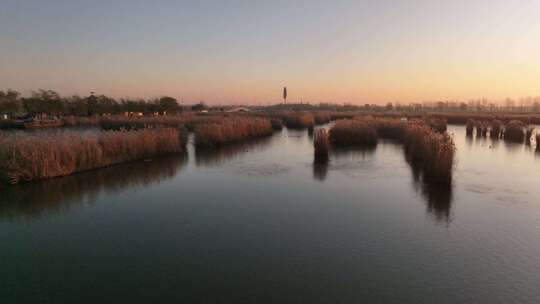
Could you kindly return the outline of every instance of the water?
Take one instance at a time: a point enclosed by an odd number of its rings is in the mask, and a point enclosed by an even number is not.
[[[229,303],[538,303],[540,298],[540,156],[529,146],[494,142],[489,139],[466,139],[464,127],[450,126],[458,149],[454,186],[450,189],[428,187],[415,180],[413,171],[405,161],[401,147],[393,142],[380,142],[375,150],[334,150],[330,165],[314,167],[311,139],[306,131],[283,131],[270,138],[228,147],[219,151],[195,151],[191,145],[187,155],[119,166],[47,181],[7,187],[0,190],[0,303],[147,302]]]

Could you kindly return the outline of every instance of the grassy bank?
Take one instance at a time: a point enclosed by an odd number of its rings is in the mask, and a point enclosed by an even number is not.
[[[79,134],[62,132],[49,134],[0,134],[0,181],[8,183],[14,183],[56,177],[107,166],[169,154],[181,152],[185,150],[185,142],[181,133],[178,129],[170,128],[157,128],[134,131],[108,131],[92,134]]]

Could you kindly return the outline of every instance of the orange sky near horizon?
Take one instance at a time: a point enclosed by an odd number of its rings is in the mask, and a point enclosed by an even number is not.
[[[63,95],[96,93],[119,97],[138,97],[149,98],[167,95],[189,103],[204,101],[210,104],[264,104],[280,102],[283,85],[289,87],[289,101],[351,103],[421,102],[428,100],[465,100],[481,98],[496,100],[540,95],[540,1],[491,0],[459,1],[359,1],[345,0],[330,4],[325,1],[232,1],[228,6],[220,2],[174,1],[158,1],[151,7],[142,1],[98,1],[86,4],[55,0],[44,6],[41,1],[8,2],[0,15],[0,39],[4,45],[0,59],[0,90],[11,88],[26,93],[39,88],[56,90]]]

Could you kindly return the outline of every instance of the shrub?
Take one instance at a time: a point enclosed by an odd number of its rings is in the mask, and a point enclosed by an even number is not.
[[[507,140],[505,141],[522,143],[523,142],[525,138],[524,127],[524,123],[520,121],[516,120],[513,120],[508,123],[505,128],[504,139]]]
[[[314,134],[314,162],[317,164],[324,164],[328,162],[329,156],[329,149],[330,145],[327,131],[324,129],[318,129]]]
[[[195,142],[197,146],[202,147],[220,146],[228,143],[251,138],[271,135],[273,131],[272,125],[269,119],[256,117],[232,117],[220,120],[219,122],[210,122],[196,125],[194,130],[195,136]]]
[[[338,120],[330,130],[329,135],[330,141],[337,146],[352,146],[356,145],[361,146],[369,146],[376,145],[378,141],[376,128],[374,122],[366,119],[356,119],[352,120]]]
[[[137,131],[108,131],[90,134],[84,133],[62,132],[44,135],[40,134],[13,134],[0,136],[0,180],[11,183],[63,176],[78,172],[156,156],[184,151],[184,140],[180,131],[172,128],[157,128]]]

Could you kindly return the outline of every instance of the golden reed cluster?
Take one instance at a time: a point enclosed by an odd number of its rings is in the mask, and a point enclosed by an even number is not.
[[[220,146],[229,143],[252,138],[271,135],[274,129],[270,120],[271,119],[259,117],[246,117],[238,116],[213,122],[208,122],[203,124],[199,124],[194,127],[195,142],[198,147],[207,147]]]
[[[451,184],[454,162],[455,146],[451,137],[445,132],[440,132],[441,125],[439,123],[435,128],[420,120],[407,122],[390,119],[381,119],[366,117],[349,120],[339,120],[330,130],[330,141],[333,145],[340,146],[372,146],[377,144],[379,137],[389,139],[397,140],[403,143],[406,157],[410,164],[419,170],[423,175],[425,181],[429,183],[446,184]]]
[[[185,151],[185,141],[182,132],[175,128],[153,128],[134,131],[108,131],[86,134],[71,132],[60,132],[45,134],[32,134],[10,133],[5,132],[0,135],[0,181],[12,183],[63,176],[74,173],[136,160],[140,160],[157,156],[181,152]]]

